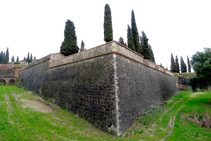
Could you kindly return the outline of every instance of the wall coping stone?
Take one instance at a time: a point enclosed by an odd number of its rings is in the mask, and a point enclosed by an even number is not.
[[[125,57],[131,60],[135,61],[144,65],[151,68],[166,74],[172,76],[174,76],[175,75],[171,72],[156,64],[150,60],[146,59],[141,55],[127,47],[115,41],[112,41],[107,43],[87,50],[64,57],[57,60],[52,60],[49,64],[49,69],[57,67],[62,66],[69,64],[74,63],[85,60],[101,56],[113,53],[113,54],[117,54]]]
[[[20,69],[20,72],[27,69],[39,64],[44,62],[48,60],[50,60],[50,55],[52,54],[48,55],[42,58],[35,62],[33,62],[30,64]]]

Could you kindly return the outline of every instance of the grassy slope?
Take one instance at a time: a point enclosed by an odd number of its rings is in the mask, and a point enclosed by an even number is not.
[[[164,137],[169,131],[171,127],[167,127],[170,117],[176,116],[175,125],[172,134],[166,140],[211,140],[211,129],[198,126],[191,122],[187,122],[186,117],[197,113],[211,112],[211,93],[209,92],[191,97],[192,92],[180,92],[180,94],[173,96],[168,102],[168,103],[154,110],[138,119],[131,128],[120,137],[116,137],[100,131],[84,120],[55,106],[50,104],[51,109],[53,109],[53,112],[40,112],[28,107],[24,106],[25,104],[23,100],[27,100],[32,102],[42,98],[40,98],[31,92],[20,89],[15,86],[0,86],[0,140],[64,140],[68,139],[77,140],[126,140],[124,139],[133,140],[158,140]],[[14,93],[18,98],[18,102],[13,95]],[[180,114],[181,108],[183,113]],[[179,116],[181,120],[177,120]]]

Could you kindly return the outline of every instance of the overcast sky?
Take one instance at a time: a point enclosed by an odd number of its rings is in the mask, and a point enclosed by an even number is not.
[[[105,43],[104,38],[103,21],[104,23],[104,6],[108,3],[111,9],[112,16],[113,32],[114,40],[118,41],[121,35],[127,42],[127,24],[131,25],[131,11],[134,10],[137,25],[139,34],[141,35],[141,31],[145,31],[153,50],[155,57],[156,64],[162,63],[163,66],[170,68],[170,57],[172,52],[175,58],[176,55],[183,56],[185,63],[187,60],[187,55],[190,57],[198,51],[203,51],[203,47],[211,47],[211,40],[210,36],[211,32],[211,1],[207,0],[129,0],[125,1],[119,0],[0,0],[0,50],[5,51],[7,47],[9,47],[10,59],[13,54],[16,58],[18,55],[21,61],[27,55],[28,51],[38,58],[44,57],[49,54],[59,52],[61,44],[64,39],[64,33],[65,23],[68,19],[74,22],[76,29],[77,40],[79,48],[81,45],[81,40],[84,40],[85,48],[88,49]]]

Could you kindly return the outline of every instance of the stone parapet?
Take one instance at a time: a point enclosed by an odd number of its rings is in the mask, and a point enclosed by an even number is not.
[[[42,63],[48,60],[50,60],[50,58],[51,54],[49,55],[48,55],[42,58],[37,61],[30,64],[20,69],[20,72],[27,69]]]
[[[7,68],[13,68],[11,67],[16,68],[21,68],[27,66],[25,65],[21,65],[7,64],[0,64],[0,68],[4,67]]]
[[[66,57],[62,58],[61,54],[60,57],[60,59],[56,60],[55,57],[52,59],[51,60],[49,64],[49,69],[65,65],[78,62],[84,60],[85,60],[112,53],[115,53],[119,55],[123,56],[132,60],[140,63],[149,67],[157,70],[171,76],[173,76],[175,75],[171,72],[157,65],[153,62],[151,60],[145,59],[144,60],[143,56],[134,51],[127,47],[126,47],[119,43],[115,41],[112,41],[107,43],[84,51],[74,54],[70,55]],[[60,55],[58,54],[54,56],[56,56]]]

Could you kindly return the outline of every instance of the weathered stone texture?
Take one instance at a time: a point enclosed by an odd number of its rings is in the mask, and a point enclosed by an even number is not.
[[[135,118],[150,109],[152,105],[155,106],[176,93],[177,89],[174,78],[172,73],[156,65],[152,62],[144,60],[142,56],[136,53],[114,41],[113,41],[106,44],[62,58],[62,56],[58,54],[52,54],[20,70],[18,85],[19,87],[24,86],[26,89],[34,91],[46,99],[55,103],[62,108],[83,118],[84,118],[98,128],[108,133],[120,135],[126,131],[134,122]],[[55,60],[59,58],[63,59]]]
[[[173,95],[177,92],[177,88],[173,77],[165,74],[149,67],[143,65],[119,55],[118,54],[116,58],[117,64],[118,90],[119,106],[120,118],[119,120],[121,121],[120,126],[120,132],[124,133],[134,122],[134,119],[136,119],[136,117],[141,115],[145,112],[151,108],[151,106],[155,106],[168,98]]]
[[[35,62],[23,68],[19,71],[19,75],[17,85],[19,87],[24,87],[25,89],[33,91],[40,95],[41,91],[41,87],[43,80],[44,82],[44,77],[48,69],[49,63],[49,56],[47,56],[36,62]]]
[[[115,134],[116,133],[108,128],[111,126],[115,126],[115,116],[113,112],[115,109],[114,101],[115,101],[114,93],[113,78],[112,54],[109,55],[86,60],[79,62],[63,66],[50,69],[45,75],[41,90],[42,90],[42,97],[51,101],[55,103],[64,109],[79,116],[80,117],[84,118],[93,124],[93,125],[102,130],[110,133]]]
[[[15,76],[15,70],[18,68],[10,67],[1,67],[0,70],[0,78],[14,78]]]

